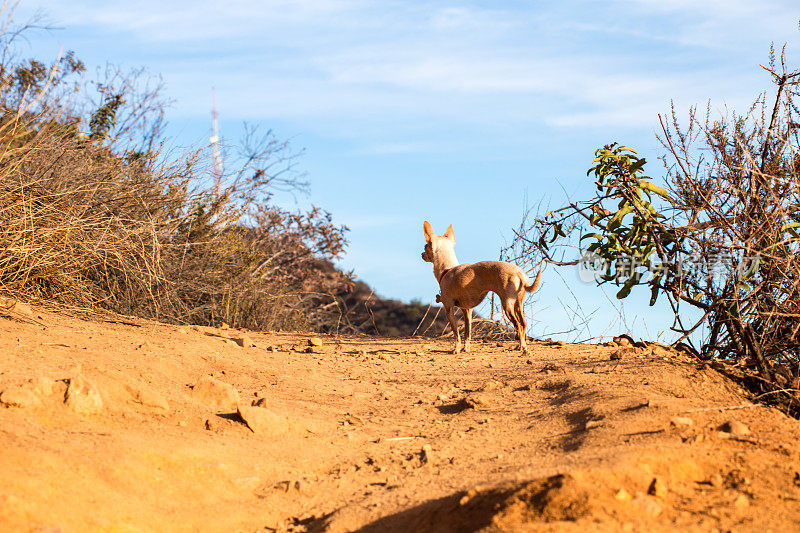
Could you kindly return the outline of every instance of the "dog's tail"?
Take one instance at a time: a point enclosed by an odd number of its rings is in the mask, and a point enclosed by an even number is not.
[[[537,289],[539,285],[542,272],[543,269],[540,268],[534,281],[531,285],[525,287],[526,292],[531,293],[537,290]]]

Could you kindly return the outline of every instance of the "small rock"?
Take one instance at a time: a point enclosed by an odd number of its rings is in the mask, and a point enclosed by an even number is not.
[[[663,508],[656,500],[638,492],[635,498],[634,497],[633,503],[639,506],[644,513],[650,516],[655,517],[661,514],[663,510]]]
[[[670,420],[670,425],[679,428],[687,428],[693,426],[693,421],[690,417],[674,416]]]
[[[286,434],[289,429],[289,423],[287,419],[276,414],[268,409],[261,407],[249,407],[240,405],[238,408],[238,414],[249,428],[257,435],[278,436]]]
[[[0,297],[0,308],[11,311],[24,316],[30,317],[34,316],[34,312],[30,306],[20,301],[4,297]]]
[[[313,337],[309,339],[308,340],[308,346],[313,347],[319,347],[323,345],[323,340],[317,337]]]
[[[497,341],[496,346],[501,348],[504,347],[504,343],[502,342],[498,342]]]
[[[12,386],[4,390],[0,395],[0,403],[8,407],[30,408],[41,406],[41,399],[30,386],[18,386]]]
[[[178,333],[185,334],[189,334],[190,332],[190,330],[184,327],[180,327],[177,329]]]
[[[610,347],[615,347],[619,346],[613,341],[610,341],[606,343],[605,342],[605,346]]]
[[[735,507],[739,508],[748,507],[750,504],[749,500],[747,496],[743,494],[740,494],[734,501],[733,503]]]
[[[652,355],[666,359],[674,357],[673,352],[663,347],[655,345],[650,348]]]
[[[103,407],[103,401],[98,389],[88,380],[84,377],[80,375],[69,379],[69,384],[67,389],[65,402],[68,408],[79,414],[88,415],[99,413]]]
[[[318,353],[312,346],[308,346],[302,351],[305,353]]]
[[[252,406],[257,407],[266,407],[267,403],[266,398],[261,397],[263,398],[259,398],[256,400],[252,401]]]
[[[126,388],[135,402],[141,404],[142,406],[154,409],[158,411],[165,412],[169,411],[169,404],[161,395],[148,387],[140,384],[136,384],[132,385],[127,385]]]
[[[627,346],[631,344],[630,340],[626,337],[618,336],[613,339],[613,340],[617,345],[622,346]]]
[[[59,384],[57,381],[50,378],[44,377],[39,377],[34,379],[29,382],[33,387],[34,392],[40,395],[46,396],[50,396],[56,392],[56,389]]]
[[[619,489],[616,493],[614,497],[619,501],[625,501],[623,502],[631,501],[633,497],[632,496],[631,494],[624,489]]]
[[[432,462],[433,457],[432,456],[432,447],[429,443],[422,446],[421,455],[421,463],[428,463]]]
[[[723,479],[721,475],[719,474],[714,474],[708,481],[708,483],[712,486],[716,488],[719,488],[723,486]]]
[[[489,380],[481,386],[478,390],[481,391],[490,391],[500,389],[504,387],[504,385],[502,382],[495,380]]]
[[[548,363],[544,365],[544,367],[539,371],[542,372],[546,373],[557,372],[565,372],[565,371],[564,367],[557,365],[553,363]]]
[[[666,487],[661,480],[656,476],[651,482],[648,488],[648,494],[662,499],[666,497],[667,491]]]
[[[251,348],[256,346],[253,340],[249,336],[243,335],[238,337],[232,337],[231,340],[241,347],[246,348]]]
[[[460,401],[467,407],[477,409],[484,409],[490,406],[490,403],[485,395],[481,394],[471,394]]]
[[[560,340],[556,342],[557,347],[558,346],[564,346],[568,343],[564,342],[566,341]]]
[[[270,345],[271,346],[267,346],[266,351],[271,352],[275,352],[276,350],[274,346]]]
[[[531,365],[533,364],[533,361],[531,359],[527,359],[526,362],[526,364]]]
[[[721,425],[719,428],[720,431],[727,433],[739,435],[748,435],[751,433],[749,428],[744,424],[738,421],[730,420]]]
[[[213,378],[205,377],[199,380],[193,387],[193,394],[198,400],[218,409],[232,410],[236,410],[239,403],[239,394],[233,386]]]
[[[622,350],[618,350],[611,354],[609,359],[613,361],[616,360],[621,360],[623,356],[623,352]]]

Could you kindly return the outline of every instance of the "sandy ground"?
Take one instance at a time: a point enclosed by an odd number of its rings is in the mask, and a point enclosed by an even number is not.
[[[708,366],[661,348],[627,348],[533,342],[529,356],[519,355],[512,343],[476,342],[471,353],[452,354],[450,340],[320,337],[321,346],[309,347],[310,335],[266,334],[135,321],[87,320],[34,308],[32,315],[0,317],[0,444],[0,530],[5,531],[474,531],[797,531],[800,520],[800,423],[772,409],[754,405],[741,389]]]

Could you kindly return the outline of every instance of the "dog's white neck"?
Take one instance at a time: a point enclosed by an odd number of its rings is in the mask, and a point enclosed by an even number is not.
[[[437,250],[433,257],[434,273],[437,281],[439,281],[444,271],[460,264],[456,257],[456,256],[452,247],[444,247],[443,249]]]

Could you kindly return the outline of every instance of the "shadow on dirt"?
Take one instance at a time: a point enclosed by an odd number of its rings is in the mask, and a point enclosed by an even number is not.
[[[492,526],[510,531],[534,524],[556,521],[575,521],[591,512],[589,493],[583,483],[568,475],[557,475],[514,485],[507,485],[481,491],[458,492],[442,498],[436,499],[379,519],[354,530],[365,533],[419,531],[449,533],[477,531]],[[312,523],[308,531],[317,532],[348,529],[349,508],[343,508]]]
[[[548,381],[539,386],[540,390],[547,392],[554,393],[554,397],[547,399],[551,406],[565,408],[571,408],[564,415],[564,419],[570,425],[570,430],[561,435],[560,447],[565,451],[570,452],[579,449],[584,443],[588,435],[590,423],[600,421],[605,417],[596,411],[592,404],[578,408],[572,404],[579,400],[578,405],[582,404],[586,405],[586,401],[596,397],[597,393],[575,383],[571,379],[561,379]]]
[[[472,407],[466,400],[462,399],[455,403],[436,406],[436,409],[442,414],[457,414],[466,410],[472,408]]]

